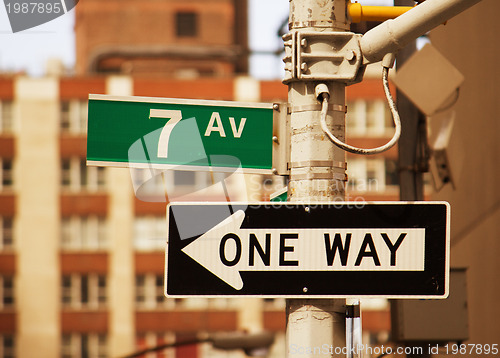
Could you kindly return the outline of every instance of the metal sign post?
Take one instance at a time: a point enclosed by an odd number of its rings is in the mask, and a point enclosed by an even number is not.
[[[288,200],[295,203],[321,202],[345,200],[346,164],[346,156],[343,150],[334,146],[324,134],[320,124],[321,107],[316,90],[319,78],[318,73],[334,74],[338,72],[338,63],[345,61],[322,57],[325,51],[331,53],[332,47],[329,43],[329,35],[335,32],[345,32],[351,29],[347,17],[347,0],[312,1],[308,0],[290,0],[289,34],[285,36],[285,81],[288,85],[288,94],[291,116],[290,120],[291,128],[291,154]],[[286,332],[287,357],[293,358],[293,348],[322,347],[346,347],[345,326],[345,299],[287,299],[286,308],[287,321]],[[341,139],[345,139],[345,83],[332,78],[321,82],[326,86],[330,96],[330,104],[326,119],[328,127]],[[327,349],[314,356],[331,358],[331,353]],[[349,47],[350,38],[346,37],[339,40],[343,47]],[[360,61],[354,51],[349,48],[351,60]]]

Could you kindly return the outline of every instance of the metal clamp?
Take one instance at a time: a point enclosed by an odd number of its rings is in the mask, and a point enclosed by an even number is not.
[[[347,168],[347,163],[345,162],[338,162],[326,160],[307,160],[309,161],[291,162],[290,164],[291,168],[296,168],[315,167],[332,168],[336,168],[346,170]]]
[[[340,181],[347,181],[347,175],[343,173],[337,173],[331,172],[323,173],[307,172],[309,173],[293,174],[290,176],[295,180],[302,180],[321,179],[332,180],[332,179]]]
[[[308,111],[321,111],[322,106],[320,105],[322,104],[316,103],[318,104],[314,104],[289,107],[287,108],[290,110],[290,114],[293,113]],[[338,104],[332,104],[328,106],[328,110],[333,111],[345,113],[347,113],[347,106]]]
[[[360,81],[363,73],[361,69],[362,65],[362,56],[359,41],[360,35],[349,32],[323,32],[313,31],[293,30],[283,37],[285,46],[285,56],[283,60],[285,64],[285,76],[283,82],[286,84],[292,81],[304,80],[319,81],[326,81],[331,80],[338,81],[342,81],[349,85]]]

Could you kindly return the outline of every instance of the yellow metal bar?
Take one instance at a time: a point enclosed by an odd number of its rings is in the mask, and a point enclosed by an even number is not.
[[[363,6],[358,3],[348,3],[348,10],[352,23],[358,23],[362,21],[384,21],[389,19],[393,19],[408,11],[414,7],[398,6]]]

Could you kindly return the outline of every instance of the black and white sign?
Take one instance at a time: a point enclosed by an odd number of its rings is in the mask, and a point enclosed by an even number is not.
[[[168,226],[168,242],[166,256],[165,294],[169,296],[221,296],[304,297],[359,297],[364,296],[426,298],[444,298],[448,295],[449,249],[449,204],[442,202],[327,203],[317,204],[267,203],[256,204],[202,203],[181,203],[169,205],[167,212]]]

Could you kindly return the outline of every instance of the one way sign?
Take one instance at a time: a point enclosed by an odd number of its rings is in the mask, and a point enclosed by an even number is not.
[[[168,241],[166,257],[165,293],[169,296],[206,296],[319,297],[357,297],[364,296],[430,298],[444,298],[448,295],[449,249],[449,204],[440,202],[407,203],[403,202],[363,203],[345,203],[298,204],[286,203],[233,204],[182,203],[168,205]]]

